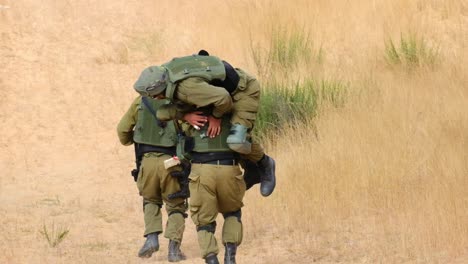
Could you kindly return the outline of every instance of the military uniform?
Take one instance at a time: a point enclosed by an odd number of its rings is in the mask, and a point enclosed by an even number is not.
[[[203,107],[213,105],[212,115],[217,118],[221,118],[225,113],[232,112],[230,124],[240,124],[246,127],[251,131],[255,122],[259,104],[260,96],[260,86],[258,82],[255,78],[239,68],[235,69],[240,78],[237,86],[232,95],[224,88],[211,85],[199,77],[191,77],[182,81],[178,84],[174,100],[175,104],[181,105],[180,101],[198,107]],[[254,141],[252,143],[251,152],[247,154],[243,154],[243,158],[250,160],[257,163],[265,154],[262,145]],[[165,118],[165,116],[158,116],[158,118]]]
[[[209,263],[218,263],[212,262],[219,252],[217,241],[214,234],[216,229],[216,220],[218,213],[222,213],[225,219],[222,229],[222,242],[225,247],[225,263],[235,263],[235,257],[237,246],[241,244],[243,235],[241,216],[242,201],[246,190],[246,185],[244,181],[242,172],[238,164],[238,154],[234,152],[227,146],[226,139],[229,134],[229,117],[224,117],[222,123],[223,130],[220,135],[214,138],[210,138],[206,136],[206,128],[199,131],[191,130],[191,135],[194,139],[194,146],[193,150],[190,154],[192,161],[191,172],[189,176],[190,181],[189,185],[190,191],[190,211],[192,220],[196,226],[198,239],[202,257]]]
[[[262,195],[267,196],[273,192],[276,183],[275,176],[275,161],[266,155],[263,148],[260,144],[251,141],[250,133],[255,122],[260,96],[260,86],[255,78],[240,69],[234,68],[228,63],[214,56],[206,56],[194,55],[174,59],[160,66],[150,66],[144,70],[134,85],[135,90],[143,95],[158,96],[163,93],[173,104],[165,109],[167,111],[158,111],[158,118],[162,120],[179,119],[183,118],[182,110],[212,107],[209,114],[218,119],[222,117],[227,113],[231,113],[231,120],[232,126],[228,129],[230,133],[226,139],[229,148],[243,155],[242,157],[251,166],[243,166],[257,172],[250,175],[257,176],[253,183],[261,182],[260,188]]]
[[[180,170],[180,167],[173,167],[166,170],[164,166],[164,161],[171,158],[175,154],[176,134],[174,127],[169,123],[162,125],[156,123],[155,117],[142,103],[142,96],[135,99],[130,107],[118,124],[117,131],[120,142],[124,145],[129,145],[136,143],[142,146],[148,146],[153,149],[143,155],[137,181],[137,186],[140,194],[143,198],[143,206],[145,227],[144,236],[148,238],[149,235],[163,233],[161,208],[164,202],[168,217],[164,236],[174,243],[179,246],[182,240],[185,226],[185,221],[187,206],[184,198],[168,199],[168,195],[180,191],[180,186],[176,178],[170,175],[172,171]],[[162,100],[156,101],[148,98],[152,108],[156,108],[163,104]],[[152,252],[145,254],[141,252],[140,257],[150,257]],[[153,245],[152,251],[157,251],[160,245]]]

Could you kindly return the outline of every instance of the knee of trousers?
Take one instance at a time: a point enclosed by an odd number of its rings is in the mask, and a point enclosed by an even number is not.
[[[239,222],[241,222],[241,219],[242,213],[240,208],[239,210],[231,212],[223,213],[224,220],[225,219],[227,219],[229,217],[236,217]]]
[[[156,210],[156,207],[158,211],[159,210],[162,208],[162,204],[153,202],[145,199],[143,199],[143,212],[147,211],[148,210]]]
[[[170,218],[171,216],[179,214],[180,215],[184,218],[184,219],[188,217],[188,214],[184,212],[177,210],[173,211],[172,211],[168,213],[168,217]]]
[[[205,230],[204,227],[209,226],[207,225],[205,226],[201,226],[197,227],[197,233],[198,241],[202,257],[204,258],[208,255],[213,254],[218,254],[219,250],[214,232],[215,231],[213,227],[214,226],[208,227],[209,231]],[[211,225],[213,224],[208,224]]]
[[[145,236],[150,233],[160,233],[163,231],[162,224],[162,215],[160,205],[151,203],[148,203],[144,205],[144,212],[145,232]]]
[[[185,230],[185,222],[186,214],[184,215],[183,213],[179,212],[174,212],[169,215],[166,223],[165,236],[166,238],[180,242],[182,241],[183,234]]]
[[[216,225],[217,227],[216,221],[211,223],[210,223],[206,225],[197,226],[196,228],[197,232],[204,231],[206,231],[214,234],[216,230]]]
[[[152,205],[157,206],[161,209],[163,204],[162,201],[151,199],[150,199],[143,197],[142,201],[143,209],[144,210],[147,205]]]
[[[226,217],[223,225],[222,236],[222,240],[223,244],[230,243],[235,243],[236,245],[240,245],[242,241],[243,237],[243,229],[242,222],[235,216],[228,216],[230,217]]]

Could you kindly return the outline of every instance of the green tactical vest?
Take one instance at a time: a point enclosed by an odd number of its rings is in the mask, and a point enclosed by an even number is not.
[[[230,115],[225,115],[222,120],[221,127],[221,131],[220,135],[216,136],[215,138],[211,138],[207,136],[207,131],[208,125],[206,125],[200,129],[192,133],[194,140],[194,146],[193,151],[198,152],[233,152],[228,146],[226,142],[229,135],[230,130],[231,126],[230,121]]]
[[[171,147],[176,146],[177,138],[177,134],[174,125],[172,121],[166,123],[166,127],[162,128],[157,124],[156,118],[151,112],[145,105],[142,100],[138,108],[138,117],[137,122],[135,126],[134,134],[133,138],[134,142],[144,144],[161,147]],[[169,101],[163,100],[156,100],[151,99],[146,100],[155,112],[162,105],[167,103]]]
[[[166,98],[173,99],[174,94],[177,83],[190,77],[200,77],[205,79],[209,82],[215,80],[219,80],[223,81],[226,77],[225,67],[222,61],[218,57],[212,56],[191,55],[172,59],[169,63],[161,65],[168,70],[168,85],[166,89]]]

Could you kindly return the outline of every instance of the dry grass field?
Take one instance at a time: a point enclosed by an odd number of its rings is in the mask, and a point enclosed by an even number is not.
[[[136,94],[131,87],[144,67],[164,62],[175,56],[192,54],[203,48],[258,76],[266,91],[273,80],[291,84],[309,78],[317,80],[338,80],[347,86],[345,102],[337,106],[323,100],[312,120],[287,127],[265,139],[266,151],[277,160],[277,188],[271,197],[263,198],[256,187],[247,193],[243,213],[245,236],[238,253],[238,263],[468,263],[468,2],[464,0],[382,0],[328,1],[224,0],[220,1],[82,0],[0,0],[0,257],[0,263],[149,263],[166,261],[167,241],[163,239],[161,251],[148,260],[141,260],[135,255],[143,242],[143,214],[137,189],[129,173],[134,164],[133,148],[120,146],[114,128]],[[182,248],[188,257],[183,263],[201,263],[193,224],[189,219]],[[272,60],[271,49],[279,41],[286,40],[280,51],[302,43],[286,60],[276,58],[276,62],[294,63],[286,72]]]

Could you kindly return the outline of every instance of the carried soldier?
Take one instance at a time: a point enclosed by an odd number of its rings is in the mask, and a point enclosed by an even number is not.
[[[209,56],[207,52],[202,50],[198,55],[194,55],[176,58],[160,66],[150,66],[143,71],[134,85],[135,90],[143,96],[162,99],[168,99],[172,103],[161,107],[166,111],[158,111],[157,115],[158,119],[165,120],[173,119],[184,120],[195,127],[204,127],[208,122],[207,135],[212,138],[220,134],[221,130],[221,118],[226,114],[231,114],[229,133],[226,142],[230,149],[241,155],[241,162],[246,172],[246,180],[248,187],[260,182],[260,191],[263,196],[269,196],[273,191],[276,185],[275,168],[275,162],[272,158],[265,154],[262,146],[253,140],[251,133],[255,122],[260,96],[260,85],[255,78],[239,68],[233,68],[229,63],[214,56]],[[211,113],[202,113],[196,110],[213,105]]]

